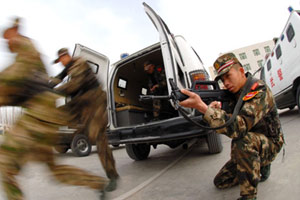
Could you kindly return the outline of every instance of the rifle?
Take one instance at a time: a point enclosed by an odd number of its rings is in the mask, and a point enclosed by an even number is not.
[[[203,101],[207,104],[211,103],[213,101],[228,102],[233,99],[233,95],[227,90],[220,89],[219,84],[215,81],[201,81],[197,80],[199,81],[195,81],[192,87],[193,88],[188,90],[192,92],[193,92],[200,96]],[[140,101],[145,101],[157,99],[168,100],[172,100],[173,102],[178,101],[183,101],[189,97],[189,96],[186,95],[180,92],[180,90],[174,82],[173,79],[169,79],[169,82],[171,86],[172,91],[170,95],[140,95]],[[205,86],[203,85],[207,86],[207,89],[201,89],[201,86]]]
[[[168,79],[172,89],[171,95],[162,96],[146,95],[140,95],[140,100],[161,99],[170,99],[174,102],[175,107],[182,115],[186,120],[201,128],[209,130],[215,130],[223,128],[229,126],[235,119],[242,106],[243,102],[242,98],[249,92],[252,84],[254,80],[251,75],[247,78],[246,83],[237,102],[232,115],[231,118],[222,125],[218,127],[210,127],[196,121],[190,118],[184,109],[179,105],[179,101],[182,101],[190,97],[180,92],[180,90],[174,82],[173,79]],[[221,90],[217,82],[215,81],[196,81],[193,86],[191,91],[195,93],[200,96],[203,101],[207,104],[213,101],[229,102],[234,99],[233,95],[226,90]],[[215,90],[202,90],[197,89],[199,85],[211,85]]]

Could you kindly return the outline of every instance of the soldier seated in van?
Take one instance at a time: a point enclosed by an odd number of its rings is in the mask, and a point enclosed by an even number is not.
[[[144,71],[147,73],[148,77],[148,85],[149,93],[147,94],[156,95],[167,95],[167,86],[165,72],[164,68],[160,66],[156,66],[152,61],[148,60],[144,62]],[[161,100],[157,99],[153,99],[153,121],[156,121],[160,119],[160,115],[161,107],[162,107]]]

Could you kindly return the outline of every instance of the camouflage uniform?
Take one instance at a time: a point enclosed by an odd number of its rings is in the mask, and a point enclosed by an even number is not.
[[[63,85],[57,88],[57,90],[66,94],[72,97],[72,99],[66,106],[74,116],[73,123],[82,124],[82,128],[78,127],[78,132],[84,132],[84,129],[87,129],[90,141],[96,141],[99,158],[105,170],[107,175],[110,179],[118,177],[112,152],[108,145],[108,142],[106,134],[107,122],[108,118],[107,113],[107,99],[106,92],[102,90],[96,77],[87,63],[84,59],[77,57],[78,58],[73,58],[66,68],[66,73],[61,78],[66,75],[70,77],[69,81]]]
[[[159,86],[155,91],[150,94],[157,95],[165,95],[167,91],[167,86],[165,72],[163,68],[159,66],[156,66],[152,74],[148,74],[148,86],[150,90],[154,85],[158,84]],[[153,116],[154,118],[158,118],[160,114],[161,106],[161,100],[159,99],[154,99],[153,102]]]
[[[106,179],[90,174],[84,171],[68,165],[57,165],[54,160],[53,147],[56,143],[58,138],[57,132],[60,125],[66,125],[69,117],[66,113],[56,108],[56,99],[60,96],[52,92],[47,86],[47,76],[45,68],[40,58],[40,55],[28,38],[18,35],[9,40],[10,47],[11,51],[17,54],[15,62],[0,73],[0,106],[12,105],[22,107],[24,111],[22,115],[11,129],[5,134],[3,142],[0,147],[0,170],[3,188],[9,200],[19,200],[24,199],[23,194],[15,178],[19,173],[24,165],[30,161],[38,161],[47,164],[52,173],[58,181],[71,185],[86,186],[91,188],[100,190],[108,183]]]
[[[257,190],[257,186],[260,180],[260,171],[262,167],[267,166],[273,161],[281,149],[284,142],[283,135],[279,118],[273,96],[270,90],[265,84],[264,82],[259,80],[253,86],[250,93],[247,94],[243,99],[243,105],[241,109],[233,123],[227,127],[217,130],[217,133],[223,134],[231,138],[232,138],[231,151],[231,158],[224,166],[216,176],[213,183],[219,188],[227,188],[239,184],[240,186],[240,195],[243,197],[252,198],[256,198]],[[224,124],[231,116],[235,102],[231,102],[231,106],[227,112],[221,109],[209,107],[204,115],[204,119],[209,123],[211,127],[216,127]],[[236,95],[236,99],[238,99],[240,92]],[[218,67],[215,66],[219,74]]]

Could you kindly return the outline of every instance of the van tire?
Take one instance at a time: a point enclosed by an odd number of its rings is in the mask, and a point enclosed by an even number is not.
[[[300,114],[300,84],[297,89],[297,94],[296,99],[297,103],[296,101],[298,107],[298,111]]]
[[[129,157],[134,160],[138,161],[147,159],[150,153],[150,145],[146,144],[126,144],[125,147],[126,147],[126,151]]]
[[[75,156],[80,157],[88,156],[91,152],[91,144],[87,136],[83,134],[76,134],[73,139],[72,142],[71,146],[72,152],[73,152]]]
[[[221,135],[215,132],[216,131],[210,131],[212,132],[208,132],[207,138],[207,142],[209,151],[209,153],[213,154],[220,153],[223,149],[223,147],[221,139]]]

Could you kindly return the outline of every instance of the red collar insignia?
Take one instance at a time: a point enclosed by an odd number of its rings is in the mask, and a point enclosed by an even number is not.
[[[252,91],[254,92],[249,92],[248,94],[243,97],[243,101],[247,101],[251,99],[256,96],[259,92],[260,91]]]
[[[157,69],[158,72],[161,72],[162,70],[161,66],[160,68],[159,66]]]
[[[251,90],[255,90],[258,86],[258,82],[256,82],[252,85]]]

